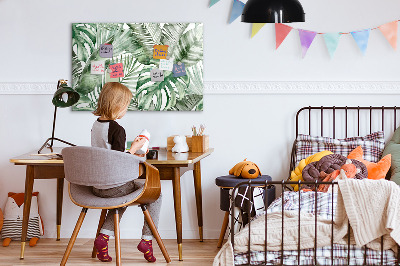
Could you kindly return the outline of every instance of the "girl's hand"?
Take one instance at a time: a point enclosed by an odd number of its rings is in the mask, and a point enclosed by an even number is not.
[[[142,138],[136,137],[134,141],[132,142],[131,147],[129,150],[129,151],[131,154],[135,154],[145,143],[147,140],[144,138]]]
[[[145,154],[135,154],[137,153],[133,154],[139,157],[146,157],[146,156],[149,151],[149,150],[148,148]]]

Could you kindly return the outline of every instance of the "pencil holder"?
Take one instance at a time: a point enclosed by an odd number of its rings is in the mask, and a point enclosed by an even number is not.
[[[209,148],[209,136],[207,135],[204,135],[200,136],[192,136],[192,152],[204,152],[208,150]]]

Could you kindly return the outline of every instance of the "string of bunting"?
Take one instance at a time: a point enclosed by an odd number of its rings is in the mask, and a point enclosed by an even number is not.
[[[295,28],[284,24],[275,23],[276,45],[277,50],[281,44],[292,30],[297,30],[299,33],[300,41],[302,49],[302,57],[304,58],[307,52],[317,35],[322,35],[324,39],[327,49],[331,58],[333,57],[338,46],[341,35],[351,34],[362,54],[365,55],[368,45],[370,31],[379,29],[395,51],[397,48],[397,41],[398,23],[399,19],[373,28],[369,28],[361,30],[348,32],[340,32],[324,33]],[[231,13],[229,20],[229,25],[241,15],[245,4],[239,0],[233,0]],[[251,38],[253,38],[261,29],[266,23],[252,23],[252,31]],[[209,8],[211,7],[221,0],[210,0]]]

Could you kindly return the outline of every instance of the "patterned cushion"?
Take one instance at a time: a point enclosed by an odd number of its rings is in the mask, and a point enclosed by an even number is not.
[[[295,151],[296,153],[295,160],[296,166],[303,159],[316,153],[324,150],[328,150],[334,153],[339,154],[346,156],[354,149],[358,146],[362,146],[364,153],[364,159],[372,162],[376,162],[380,160],[384,147],[384,135],[383,131],[379,131],[370,134],[363,137],[354,137],[342,139],[335,139],[327,137],[312,136],[308,135],[299,134],[296,140],[296,146]]]

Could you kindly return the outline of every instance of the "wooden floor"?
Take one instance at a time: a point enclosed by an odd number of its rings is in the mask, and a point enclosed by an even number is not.
[[[155,264],[150,264],[143,258],[143,254],[136,249],[139,240],[121,240],[122,254],[122,265],[167,265],[171,266],[176,265],[212,265],[213,259],[219,250],[216,248],[217,244],[217,240],[204,240],[204,242],[199,242],[199,240],[183,240],[183,261],[178,261],[178,253],[176,240],[163,240],[165,244],[172,261],[169,265],[166,263],[156,242],[154,241],[153,246],[157,260]],[[4,266],[13,265],[59,265],[69,239],[63,239],[60,241],[55,241],[55,239],[40,239],[36,247],[32,247],[26,246],[25,257],[24,261],[19,259],[20,249],[20,242],[12,241],[9,247],[4,247],[0,246],[0,265]],[[113,239],[111,239],[109,248],[110,254],[113,258],[113,263],[103,263],[96,259],[91,258],[91,253],[93,245],[93,240],[89,239],[77,239],[68,261],[67,265],[115,265],[114,259],[114,246]]]

